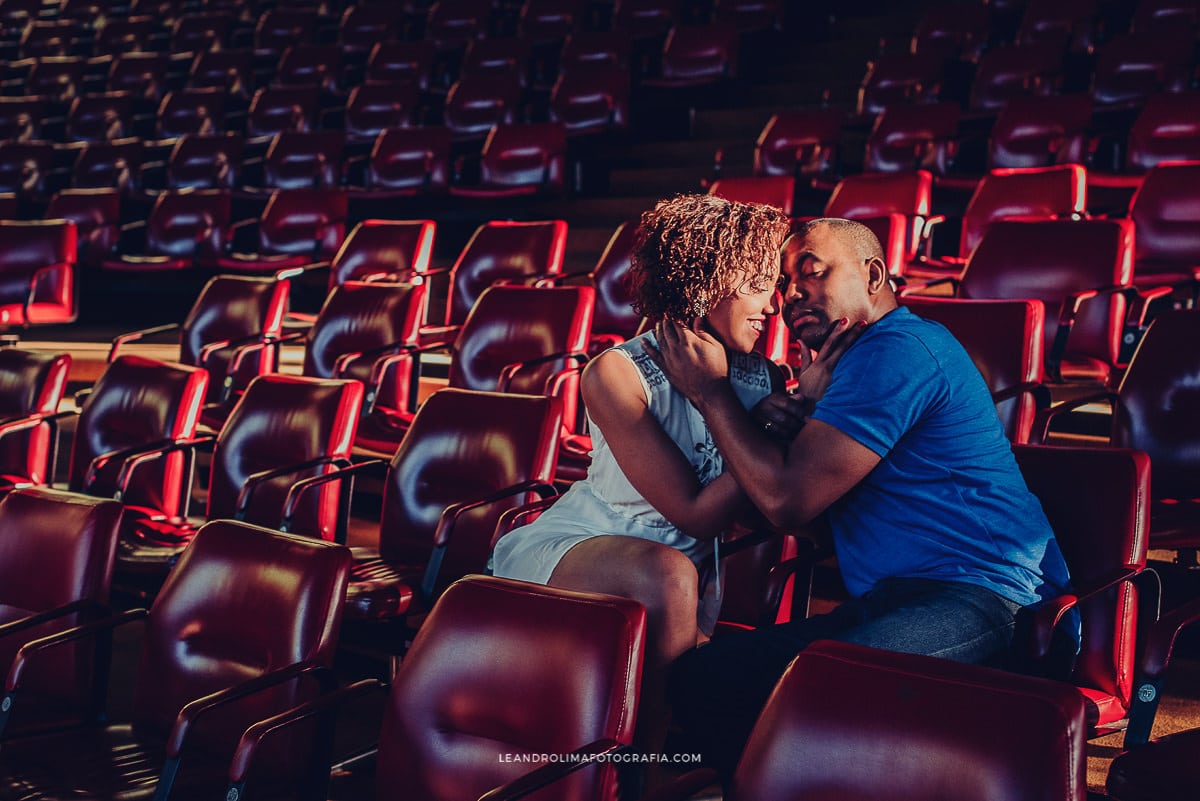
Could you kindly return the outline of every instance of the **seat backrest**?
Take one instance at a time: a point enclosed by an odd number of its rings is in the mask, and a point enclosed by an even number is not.
[[[15,421],[35,415],[50,415],[56,413],[63,397],[71,362],[71,355],[7,348],[0,350],[0,421]],[[50,452],[53,441],[50,424],[43,424],[23,432],[11,432],[0,439],[0,472],[7,481],[19,481],[40,484],[49,481],[48,471]]]
[[[71,184],[76,187],[115,187],[125,194],[134,194],[141,186],[141,170],[144,157],[144,148],[142,140],[132,137],[102,142],[90,142],[79,151],[71,172]]]
[[[941,82],[944,62],[938,54],[922,53],[902,53],[878,57],[870,62],[858,93],[857,112],[862,115],[874,115],[880,113],[889,105],[930,102],[935,99]]]
[[[1193,92],[1155,94],[1148,99],[1130,129],[1126,155],[1126,169],[1140,173],[1163,161],[1200,160],[1200,93]]]
[[[932,174],[926,170],[915,170],[907,172],[883,173],[861,173],[843,178],[835,187],[824,209],[825,217],[840,217],[859,220],[870,227],[880,240],[888,259],[889,268],[895,273],[903,272],[905,265],[916,259],[925,220],[929,217],[932,205]],[[893,231],[892,215],[903,215],[903,221],[899,231]]]
[[[967,300],[914,296],[903,297],[903,303],[919,316],[939,323],[946,327],[963,346],[982,375],[992,393],[997,393],[1023,384],[1042,382],[1044,378],[1043,355],[1045,316],[1043,304],[1035,300]],[[1037,410],[1036,398],[1028,392],[997,403],[997,411],[1008,438],[1015,442],[1027,442]]]
[[[180,558],[153,602],[146,625],[136,684],[132,719],[141,730],[165,736],[182,706],[195,699],[289,665],[307,661],[330,667],[341,622],[341,612],[351,558],[346,547],[223,519],[202,526]],[[261,692],[233,706],[209,725],[190,730],[189,743],[208,753],[230,753],[247,724],[280,711],[305,698],[297,682],[287,682],[274,691]]]
[[[208,188],[231,189],[239,185],[239,177],[244,141],[240,135],[213,134],[212,135],[186,134],[179,137],[168,158],[167,169],[167,184],[170,189]]]
[[[663,45],[661,61],[661,78],[675,85],[702,85],[735,78],[738,74],[739,37],[737,30],[724,23],[705,25],[676,25],[671,28]]]
[[[1091,120],[1092,104],[1090,96],[1083,93],[1062,95],[1034,95],[1011,98],[1000,112],[992,129],[989,145],[988,162],[991,168],[1041,167],[1053,164],[1083,164],[1087,156],[1088,132]]]
[[[274,79],[279,85],[295,85],[314,84],[329,92],[342,92],[342,51],[340,45],[333,43],[313,44],[293,41],[287,46],[279,60]]]
[[[639,223],[638,219],[630,219],[620,224],[611,237],[592,272],[593,285],[596,291],[596,304],[593,322],[593,333],[616,334],[626,339],[632,338],[641,322],[641,316],[631,307],[632,299],[626,285],[626,280],[631,264],[631,257]]]
[[[669,29],[682,20],[682,0],[615,0],[612,13],[612,29],[626,31],[634,40],[643,40],[660,38],[668,33]]]
[[[212,135],[225,129],[225,93],[218,87],[189,87],[168,92],[162,99],[157,114],[158,135],[163,138],[172,138],[188,134]]]
[[[315,7],[301,8],[269,7],[258,16],[254,34],[254,48],[258,50],[280,53],[287,47],[300,43],[307,43],[314,37],[318,20],[318,13]]]
[[[526,85],[530,70],[531,45],[528,41],[520,37],[473,39],[466,46],[459,69],[459,77],[470,76],[516,74],[521,82],[522,87]]]
[[[426,272],[429,268],[437,223],[432,220],[405,220],[369,219],[361,222],[350,232],[335,256],[330,267],[330,289],[349,280],[372,280],[385,275],[389,281],[410,281],[414,273]]]
[[[713,181],[708,190],[708,194],[721,197],[734,202],[763,204],[773,206],[783,211],[785,215],[791,216],[795,191],[795,177],[789,176],[772,176],[724,178]]]
[[[463,48],[473,39],[486,33],[492,11],[491,0],[440,0],[429,7],[425,22],[425,39],[435,44],[439,50],[454,50]]]
[[[447,128],[439,126],[411,128],[389,128],[382,131],[375,140],[368,168],[368,184],[371,189],[408,191],[412,192],[443,190],[449,185],[451,134]]]
[[[1133,226],[1128,220],[1051,221],[1031,222],[1000,220],[993,223],[969,259],[960,289],[960,297],[982,299],[1040,299],[1046,306],[1046,337],[1043,353],[1049,356],[1058,328],[1059,311],[1064,298],[1073,293],[1101,287],[1128,286],[1132,276]],[[1126,303],[1121,294],[1084,301],[1071,333],[1066,355],[1093,359],[1110,366],[1117,363]]]
[[[578,67],[574,69],[561,71],[551,90],[549,113],[550,119],[565,124],[568,136],[624,130],[628,127],[631,77],[628,70]]]
[[[518,29],[520,34],[534,44],[560,44],[575,30],[580,27],[585,17],[584,4],[579,0],[527,0],[521,5]]]
[[[966,259],[982,239],[989,226],[998,219],[1011,218],[1080,219],[1086,212],[1086,171],[1082,165],[1075,164],[1040,168],[1021,168],[993,170],[983,177],[977,186],[964,215],[958,255]]]
[[[240,491],[252,475],[267,470],[294,467],[299,468],[264,482],[254,490],[244,520],[277,528],[288,488],[298,480],[330,471],[331,465],[300,467],[319,459],[348,460],[362,405],[363,385],[357,381],[266,374],[253,379],[228,416],[215,445],[209,485],[207,518],[233,518]],[[320,489],[306,494],[296,513],[294,531],[333,541],[336,532],[339,509],[337,483],[331,482]]]
[[[982,5],[944,3],[928,8],[917,25],[910,44],[911,52],[937,55],[946,61],[957,60],[976,62],[981,52],[987,45],[991,24],[988,8]]]
[[[385,129],[407,127],[413,123],[414,116],[420,102],[420,87],[415,79],[401,81],[375,82],[357,85],[351,90],[346,104],[344,125],[347,141],[372,141]]]
[[[565,126],[557,121],[544,123],[497,124],[489,133],[483,146],[480,167],[480,184],[502,187],[533,186],[550,193],[561,192],[565,185],[567,145]]]
[[[216,49],[222,49],[227,42],[235,20],[232,12],[227,10],[198,11],[192,10],[177,17],[171,31],[171,52],[205,52]]]
[[[368,53],[377,42],[395,40],[403,22],[394,11],[383,4],[354,4],[347,6],[338,24],[338,41],[348,53],[358,54],[360,61],[363,54]]]
[[[881,651],[851,644],[823,641],[807,647],[789,666],[756,724],[726,797],[740,801],[766,801],[784,798],[834,798],[861,801],[958,801],[969,798],[987,798],[993,801],[1083,801],[1087,796],[1084,708],[1079,693],[1065,684],[937,658]]]
[[[0,624],[79,601],[91,602],[98,608],[108,603],[119,523],[123,509],[120,503],[42,487],[13,490],[0,503]],[[76,702],[87,700],[92,648],[70,646],[52,656],[44,667],[39,665],[32,690]],[[79,624],[86,616],[75,613],[0,638],[0,664],[6,672],[21,644]]]
[[[1112,444],[1148,452],[1154,467],[1153,493],[1156,498],[1192,499],[1200,495],[1200,460],[1197,456],[1200,439],[1200,410],[1193,389],[1200,380],[1200,364],[1193,338],[1200,330],[1200,310],[1178,310],[1165,313],[1155,319],[1139,345],[1119,387],[1119,401],[1114,412]]]
[[[435,540],[440,515],[452,504],[479,499],[526,481],[550,482],[553,477],[563,407],[557,399],[539,395],[486,392],[449,388],[432,393],[419,410],[392,460],[384,495],[379,547],[383,560],[400,564],[425,566],[436,551],[439,564],[435,574],[425,576],[426,588],[435,595],[458,577],[485,569],[492,535],[500,514],[531,499],[527,493],[519,493],[465,513],[456,521],[452,536],[445,543]]]
[[[455,82],[447,92],[443,116],[445,124],[455,140],[483,139],[495,124],[515,122],[518,102],[521,94],[520,78],[516,72],[463,77]]]
[[[1001,44],[986,51],[979,61],[968,100],[968,108],[977,111],[1001,111],[1009,100],[1022,96],[1050,94],[1054,92],[1061,76],[1064,58],[1062,47],[1054,43],[1042,43],[1033,45]]]
[[[55,155],[53,144],[42,142],[10,141],[0,143],[0,191],[9,192],[19,192],[36,196],[45,191],[49,174]]]
[[[454,585],[445,593],[421,629],[395,677],[380,736],[376,798],[385,801],[417,796],[434,801],[474,798],[531,770],[524,758],[536,754],[565,754],[601,738],[629,744],[636,712],[644,645],[644,610],[636,602],[609,596],[579,593],[496,578],[473,576]],[[597,762],[555,785],[557,797],[611,801],[617,797],[614,762]],[[467,653],[487,653],[487,660],[462,658]]]
[[[280,189],[329,188],[338,186],[341,182],[344,133],[336,130],[318,131],[285,131],[275,135],[264,158],[264,183],[267,187]]]
[[[936,174],[944,174],[949,168],[949,144],[956,137],[960,109],[958,104],[953,102],[889,106],[879,114],[868,138],[864,160],[864,171],[905,172],[917,169],[927,169]]]
[[[255,56],[253,50],[246,48],[225,48],[218,50],[199,50],[189,72],[189,85],[196,87],[216,87],[225,90],[230,96],[246,102],[251,101]]]
[[[403,347],[418,345],[420,324],[424,320],[427,284],[346,281],[334,287],[329,293],[309,333],[302,371],[304,375],[326,378],[354,378],[369,386],[374,362],[386,354],[389,346]],[[390,376],[384,376],[376,402],[386,408],[409,409],[409,372],[405,363],[392,369]],[[359,354],[345,364],[341,360],[350,354]]]
[[[46,114],[46,99],[39,97],[6,97],[0,97],[0,136],[5,141],[28,142],[40,139],[43,120]]]
[[[78,56],[43,56],[36,57],[26,77],[25,90],[27,94],[46,96],[56,102],[69,105],[72,100],[82,92],[85,63],[83,58]]]
[[[1166,91],[1175,92],[1187,90],[1190,85],[1194,32],[1184,29],[1168,32],[1118,34],[1098,48],[1092,79],[1092,97],[1098,106],[1135,107],[1157,92]]]
[[[761,131],[756,141],[754,155],[754,175],[805,175],[829,172],[837,162],[836,152],[843,116],[842,112],[834,110],[820,110],[803,112],[782,112],[774,114]]]
[[[290,287],[289,282],[251,276],[215,276],[207,282],[183,322],[180,337],[180,363],[204,367],[210,373],[209,401],[217,400],[237,348],[269,336],[277,337],[281,330]],[[241,388],[254,376],[274,368],[273,350],[264,348],[259,358],[244,358],[242,370],[234,377],[234,385]]]
[[[515,363],[541,359],[552,355],[585,352],[591,332],[595,292],[590,286],[541,288],[514,286],[493,286],[485,290],[470,313],[452,347],[449,385],[469,389],[496,390],[504,367]],[[554,359],[519,370],[504,391],[539,394],[547,391],[547,381],[557,373],[577,363],[567,359]],[[576,412],[576,377],[561,388],[564,400],[564,419],[573,424]]]
[[[373,83],[403,81],[416,81],[420,90],[425,91],[429,86],[431,74],[436,55],[436,48],[432,41],[380,41],[373,46],[369,55],[365,75],[366,81]]]
[[[183,191],[168,191],[158,194],[147,221],[145,251],[146,255],[160,255],[180,257],[203,257],[214,258],[220,253],[230,222],[232,203],[230,192],[224,189],[194,189]]]
[[[1200,231],[1193,222],[1200,213],[1200,161],[1194,162],[1163,163],[1150,168],[1145,175],[1131,203],[1129,215],[1136,227],[1135,276],[1171,273],[1190,275],[1193,268],[1200,263]]]
[[[141,103],[159,103],[168,89],[166,78],[170,68],[170,55],[166,53],[142,52],[131,52],[118,48],[101,52],[116,54],[109,70],[107,85],[110,92],[128,91]],[[105,25],[104,34],[115,34],[118,32],[110,25]]]
[[[95,383],[78,418],[72,444],[68,487],[73,491],[111,498],[118,490],[117,478],[125,463],[120,452],[149,448],[190,439],[195,435],[201,406],[209,383],[209,374],[203,369],[125,354],[114,359]],[[139,467],[130,477],[130,483],[122,495],[124,503],[168,516],[181,514],[182,493],[191,489],[184,484],[189,478],[184,454],[176,452]]]
[[[51,198],[44,215],[48,219],[67,219],[75,224],[77,233],[77,259],[79,263],[96,264],[110,254],[118,242],[121,206],[120,192],[114,188],[86,188],[76,189],[68,188],[58,192]]]
[[[266,254],[301,254],[314,256],[314,262],[333,258],[343,241],[348,210],[348,195],[344,189],[320,189],[303,188],[274,190],[258,224],[259,252]]]
[[[44,221],[0,221],[0,308],[11,305],[11,310],[0,314],[0,319],[7,323],[20,322],[35,323],[42,306],[58,309],[74,309],[75,281],[74,265],[78,248],[75,224],[67,220],[48,220]],[[31,282],[35,274],[41,272],[33,290],[32,320],[24,321],[24,308],[31,293]]]
[[[316,128],[320,97],[320,88],[315,85],[271,86],[258,88],[253,96],[246,120],[246,135],[251,136],[272,136],[283,131],[308,131]]]
[[[445,324],[462,325],[483,290],[497,281],[520,280],[536,276],[561,272],[565,251],[567,223],[561,219],[528,222],[490,221],[478,227],[461,252],[451,271],[451,288],[446,310]]]
[[[1085,49],[1091,42],[1096,30],[1098,6],[1097,0],[1030,0],[1021,21],[1017,36],[1018,44],[1032,44],[1042,42],[1052,43],[1061,48],[1069,47],[1073,50]]]
[[[580,67],[587,69],[614,70],[625,73],[629,72],[632,49],[632,41],[628,32],[621,30],[596,31],[584,30],[577,30],[565,39],[560,56],[560,72],[572,71]]]
[[[1040,500],[1064,556],[1074,585],[1084,587],[1106,581],[1119,569],[1127,566],[1142,567],[1146,564],[1150,492],[1150,458],[1143,452],[1123,449],[1018,445],[1013,448],[1027,485]],[[1110,724],[1125,717],[1131,698],[1136,661],[1136,636],[1139,598],[1136,587],[1127,582],[1114,590],[1082,601],[1079,605],[1082,627],[1082,643],[1071,680],[1087,698],[1089,724]]]
[[[70,141],[107,141],[123,138],[132,134],[133,95],[124,91],[114,91],[98,94],[85,94],[74,98],[68,111],[66,123],[66,134]]]

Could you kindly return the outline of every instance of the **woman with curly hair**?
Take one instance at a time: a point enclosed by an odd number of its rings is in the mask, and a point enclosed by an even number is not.
[[[647,609],[647,648],[639,729],[644,745],[658,744],[665,718],[662,684],[668,663],[710,633],[720,604],[718,579],[700,588],[697,566],[714,556],[714,539],[750,508],[743,493],[724,468],[704,421],[691,403],[671,386],[653,358],[654,334],[649,331],[600,355],[589,364],[581,380],[593,444],[590,472],[533,523],[507,534],[496,544],[493,566],[496,575],[578,590],[614,594],[639,600]],[[781,385],[778,371],[753,349],[770,316],[778,313],[774,298],[780,271],[780,249],[790,229],[784,213],[772,207],[732,202],[709,195],[687,195],[660,202],[642,216],[632,260],[630,277],[635,309],[651,320],[670,320],[702,326],[729,349],[731,382],[743,404],[749,409]]]

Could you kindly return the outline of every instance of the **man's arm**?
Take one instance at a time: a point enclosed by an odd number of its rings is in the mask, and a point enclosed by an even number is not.
[[[829,424],[811,419],[783,452],[740,405],[728,381],[724,347],[713,337],[696,326],[690,329],[664,322],[655,329],[660,351],[656,357],[674,386],[686,395],[703,415],[729,471],[750,498],[775,526],[791,528],[807,523],[861,481],[880,461],[878,454]],[[834,365],[863,329],[847,326],[839,328],[807,371],[809,380],[801,382],[807,392],[823,393]]]

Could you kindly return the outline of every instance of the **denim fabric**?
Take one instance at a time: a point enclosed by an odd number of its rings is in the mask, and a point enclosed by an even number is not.
[[[983,587],[973,584],[925,579],[893,578],[880,581],[874,589],[835,608],[832,612],[800,621],[726,635],[681,656],[673,666],[669,688],[675,722],[682,728],[689,745],[702,753],[705,761],[728,776],[732,772],[757,717],[780,676],[797,653],[814,640],[831,639],[900,652],[930,655],[965,662],[1000,665],[1006,663],[1020,606]]]

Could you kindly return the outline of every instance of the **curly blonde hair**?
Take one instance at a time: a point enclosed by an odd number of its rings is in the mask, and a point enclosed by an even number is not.
[[[734,202],[716,196],[691,194],[664,200],[642,215],[632,255],[628,284],[635,311],[653,320],[668,319],[685,323],[708,314],[715,305],[747,285],[758,292],[774,281],[779,251],[789,231],[789,221],[782,211],[772,206]]]

